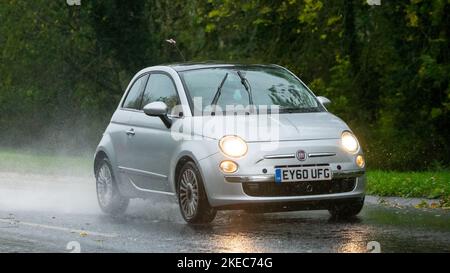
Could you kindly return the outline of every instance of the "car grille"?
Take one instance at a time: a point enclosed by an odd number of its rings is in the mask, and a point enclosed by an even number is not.
[[[300,182],[296,182],[274,183],[276,182],[243,183],[243,189],[245,193],[250,196],[261,197],[291,196],[317,195],[324,194],[330,194],[348,192],[352,191],[355,187],[356,183],[356,178],[341,178],[322,181]]]

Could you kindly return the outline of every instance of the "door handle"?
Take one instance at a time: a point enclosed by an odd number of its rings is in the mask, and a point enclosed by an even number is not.
[[[131,130],[126,131],[126,133],[129,137],[130,135],[133,136],[135,135],[135,132],[133,128],[129,129]]]

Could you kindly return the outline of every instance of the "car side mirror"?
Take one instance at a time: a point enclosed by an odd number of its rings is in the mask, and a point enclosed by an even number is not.
[[[168,108],[167,106],[164,102],[158,101],[154,102],[152,102],[144,106],[143,110],[146,115],[159,117],[163,122],[167,128],[170,128],[172,124],[172,120],[168,117]]]
[[[331,103],[331,101],[327,98],[322,96],[318,96],[317,98],[319,102],[323,105],[327,105]]]

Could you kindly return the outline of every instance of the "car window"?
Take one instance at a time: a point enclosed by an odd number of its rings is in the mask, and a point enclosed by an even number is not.
[[[148,76],[149,75],[144,75],[136,80],[133,84],[123,104],[123,108],[135,109],[139,110],[140,108],[142,96],[142,91],[147,80]]]
[[[157,74],[151,74],[151,75],[146,86],[142,102],[142,108],[149,103],[157,101],[161,101],[167,104],[170,113],[173,108],[178,104],[178,98],[175,86],[174,86],[173,82],[169,76],[164,74]]]
[[[287,71],[283,69],[275,67],[245,66],[228,68],[212,68],[188,70],[180,73],[180,75],[192,100],[200,98],[201,104],[197,105],[194,104],[195,110],[203,111],[199,106],[205,108],[213,104],[218,105],[224,110],[229,106],[233,106],[240,105],[245,106],[249,105],[251,99],[255,107],[269,106],[278,106],[280,112],[317,112],[324,111],[323,107],[319,104],[312,93],[308,91],[307,87]],[[219,94],[217,90],[223,80],[223,84]],[[240,73],[247,85],[244,84],[238,72]]]

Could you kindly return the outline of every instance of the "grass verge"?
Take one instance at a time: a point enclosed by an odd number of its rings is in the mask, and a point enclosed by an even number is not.
[[[19,151],[0,148],[0,171],[7,172],[15,172],[39,174],[58,175],[83,176],[89,176],[92,172],[92,159],[88,156],[75,156],[61,155],[47,154],[25,151]]]
[[[441,199],[441,206],[450,206],[450,171],[445,170],[441,171],[413,172],[405,172],[389,171],[373,170],[367,172],[367,193],[372,195],[385,196],[413,197],[422,198],[437,198]]]

